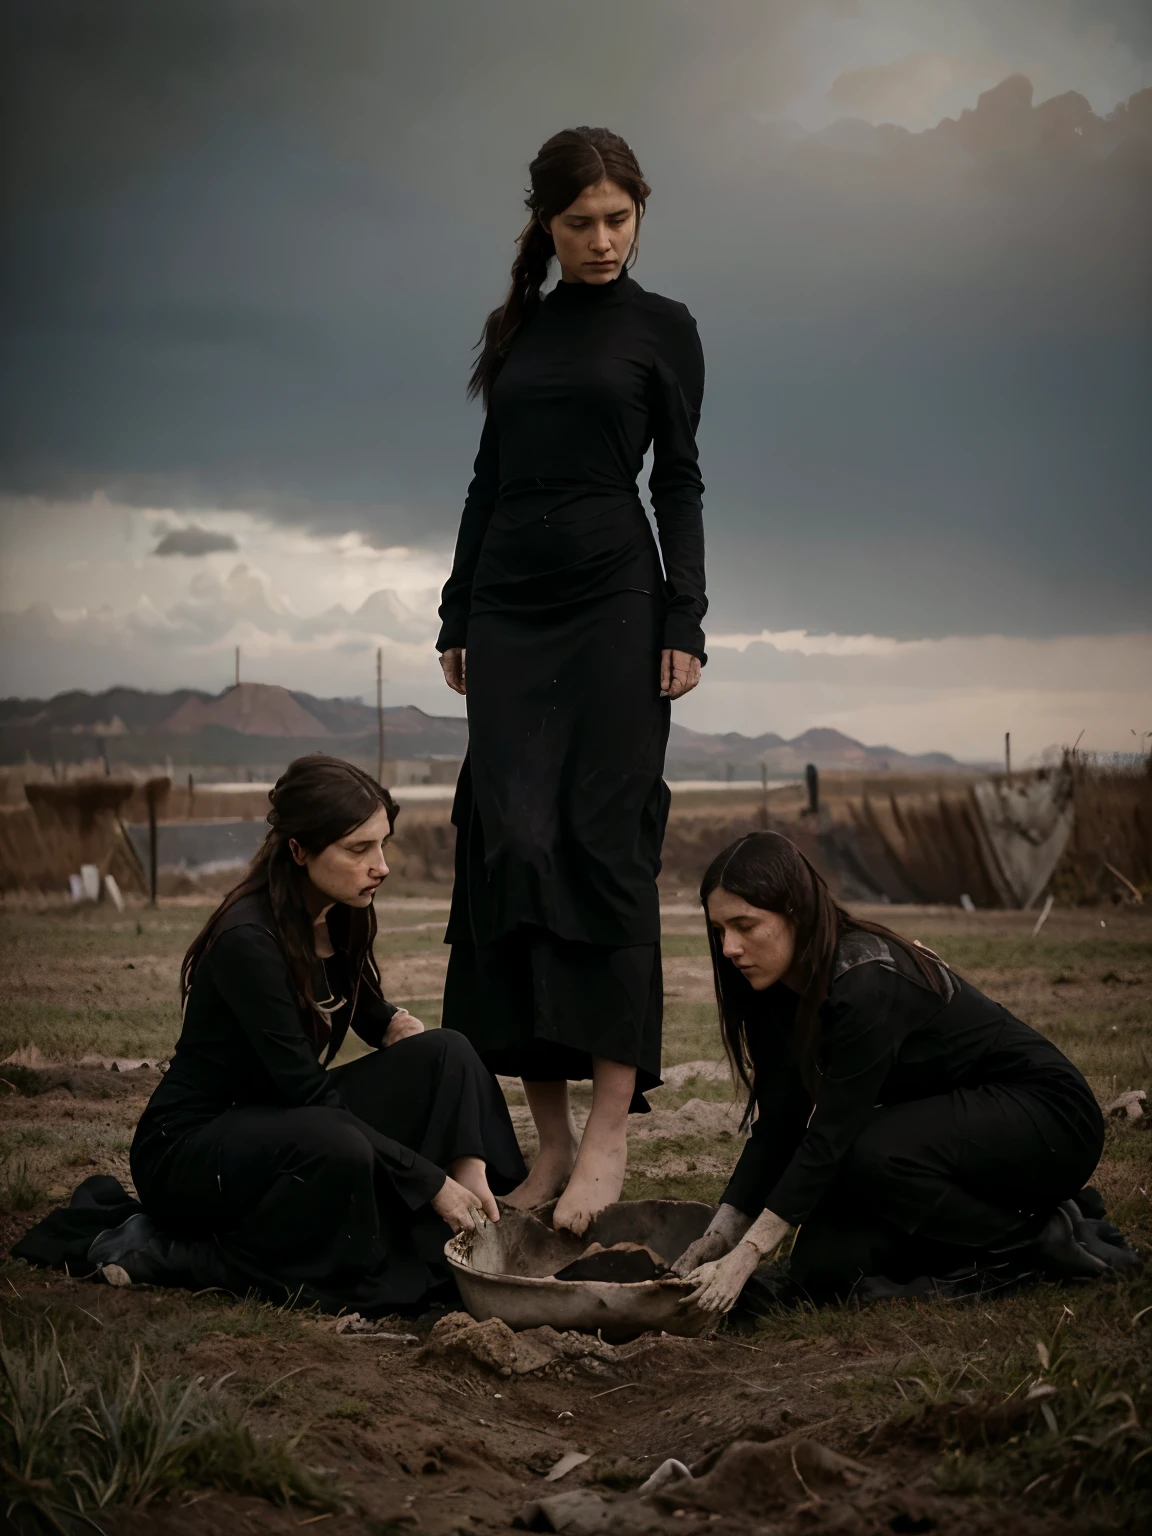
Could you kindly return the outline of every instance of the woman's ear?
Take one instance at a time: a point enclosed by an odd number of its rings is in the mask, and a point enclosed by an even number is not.
[[[296,864],[301,867],[305,866],[307,861],[307,856],[304,850],[298,842],[293,838],[289,838],[288,843],[291,854]]]

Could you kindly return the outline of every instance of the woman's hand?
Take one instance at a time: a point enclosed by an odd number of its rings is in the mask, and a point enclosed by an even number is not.
[[[722,1233],[709,1231],[690,1245],[671,1267],[671,1273],[685,1279],[703,1266],[722,1257],[730,1251],[732,1244]]]
[[[753,1218],[731,1205],[720,1203],[702,1237],[691,1244],[671,1267],[673,1273],[683,1278],[699,1267],[728,1253],[745,1235],[753,1224]]]
[[[449,1226],[454,1233],[479,1229],[487,1220],[478,1196],[461,1184],[446,1176],[444,1184],[431,1202],[433,1209]]]
[[[383,1035],[381,1045],[386,1048],[402,1040],[424,1032],[425,1026],[421,1021],[413,1016],[405,1009],[400,1008],[392,1017]]]
[[[789,1222],[766,1209],[752,1224],[743,1238],[725,1257],[702,1265],[685,1278],[698,1287],[680,1303],[686,1305],[693,1302],[703,1310],[727,1313],[732,1307],[757,1266],[776,1248],[790,1229]],[[721,1213],[727,1208],[720,1206]]]
[[[696,1285],[696,1290],[683,1299],[683,1306],[694,1302],[701,1310],[727,1313],[735,1303],[747,1282],[761,1261],[761,1254],[756,1247],[745,1240],[740,1242],[731,1252],[721,1259],[704,1264],[687,1276],[688,1281]]]
[[[447,685],[461,695],[466,694],[466,649],[459,647],[453,647],[444,651],[439,658]]]
[[[661,654],[660,696],[675,699],[681,697],[698,685],[701,675],[701,664],[698,658],[680,650],[664,649]]]

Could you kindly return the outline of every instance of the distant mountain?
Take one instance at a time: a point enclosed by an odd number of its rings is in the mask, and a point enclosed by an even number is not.
[[[325,751],[367,761],[376,760],[376,709],[353,699],[324,699],[270,685],[242,683],[216,696],[190,689],[161,695],[118,687],[96,695],[73,690],[48,700],[0,699],[0,762],[75,760],[90,758],[102,750],[125,766],[171,759],[183,765],[279,765],[307,751]],[[867,746],[836,730],[816,727],[788,741],[772,731],[752,738],[737,732],[707,734],[672,724],[667,759],[667,776],[672,779],[756,779],[764,767],[772,778],[798,775],[809,762],[821,769],[917,772],[965,772],[969,767],[942,753],[908,755],[887,746]],[[384,709],[388,758],[463,757],[468,745],[467,719],[432,716],[412,706],[395,706]]]
[[[764,766],[771,776],[790,776],[801,772],[810,762],[820,769],[869,771],[934,772],[967,772],[970,767],[943,753],[909,755],[887,746],[868,746],[832,728],[813,728],[788,741],[773,732],[751,738],[736,732],[717,734],[699,733],[673,723],[667,755],[668,778],[757,778]]]
[[[272,685],[249,683],[236,685],[215,699],[189,698],[163,723],[166,733],[181,735],[196,734],[212,726],[235,730],[248,736],[305,738],[324,737],[330,734],[329,729],[288,690]]]

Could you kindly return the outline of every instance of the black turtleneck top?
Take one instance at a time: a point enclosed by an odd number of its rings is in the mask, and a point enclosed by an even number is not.
[[[647,591],[665,598],[664,646],[704,657],[705,598],[702,493],[695,438],[704,386],[703,357],[695,322],[684,305],[647,292],[626,273],[606,285],[561,282],[543,301],[514,341],[494,386],[462,517],[452,573],[444,589],[438,650],[466,645],[469,614],[514,612],[526,616],[628,590]],[[660,545],[659,554],[638,494],[637,481],[648,447],[655,449],[649,484]]]

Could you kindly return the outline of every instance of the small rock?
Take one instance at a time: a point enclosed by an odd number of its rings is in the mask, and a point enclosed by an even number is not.
[[[1129,1090],[1121,1095],[1106,1107],[1105,1114],[1111,1117],[1124,1118],[1133,1122],[1140,1121],[1148,1118],[1148,1112],[1146,1108],[1147,1095],[1144,1090]]]

